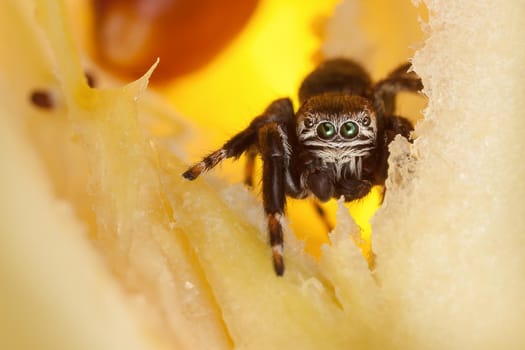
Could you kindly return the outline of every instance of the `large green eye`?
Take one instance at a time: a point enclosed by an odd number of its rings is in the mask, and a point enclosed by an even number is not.
[[[336,133],[336,131],[335,127],[332,123],[328,122],[323,122],[318,125],[318,126],[316,130],[319,137],[323,139],[329,139],[333,138]]]
[[[356,123],[351,121],[348,121],[343,124],[340,129],[340,133],[343,138],[350,139],[355,137],[358,133],[358,127]]]

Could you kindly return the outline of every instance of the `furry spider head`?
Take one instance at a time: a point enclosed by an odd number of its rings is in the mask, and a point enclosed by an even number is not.
[[[303,104],[296,114],[297,134],[299,142],[307,149],[314,153],[318,153],[321,158],[326,150],[343,154],[347,157],[354,156],[368,156],[376,146],[378,127],[377,113],[371,103],[365,98],[355,95],[329,92],[311,97]]]

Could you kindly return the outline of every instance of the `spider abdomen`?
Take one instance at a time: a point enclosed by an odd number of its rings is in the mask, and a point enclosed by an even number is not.
[[[305,78],[299,89],[299,99],[301,103],[305,102],[310,97],[324,93],[330,92],[334,92],[350,94],[361,96],[370,96],[372,83],[371,79],[368,73],[364,70],[362,66],[351,60],[342,58],[336,58],[324,62]]]

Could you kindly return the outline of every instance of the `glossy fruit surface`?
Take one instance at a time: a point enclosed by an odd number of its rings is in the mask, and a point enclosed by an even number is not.
[[[93,35],[95,55],[97,60],[101,65],[119,75],[131,78],[138,78],[160,57],[160,63],[153,77],[154,82],[168,81],[175,77],[188,73],[200,67],[209,61],[241,31],[253,12],[257,4],[256,0],[93,0],[94,18],[94,31]]]

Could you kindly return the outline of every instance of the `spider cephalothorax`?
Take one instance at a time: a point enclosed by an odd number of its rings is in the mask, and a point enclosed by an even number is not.
[[[284,272],[281,218],[284,212],[286,197],[303,198],[311,196],[321,201],[343,197],[347,202],[366,196],[374,184],[383,185],[387,172],[388,145],[397,133],[408,138],[413,126],[407,119],[394,115],[396,93],[403,91],[418,92],[423,86],[415,73],[409,72],[410,64],[404,64],[392,72],[386,79],[374,84],[365,70],[355,62],[345,59],[334,59],[325,62],[304,79],[299,91],[300,109],[295,113],[290,98],[273,101],[262,115],[255,118],[247,128],[233,137],[220,148],[187,170],[183,175],[186,179],[193,180],[203,172],[212,168],[225,158],[237,158],[246,152],[247,158],[245,184],[252,185],[254,158],[259,154],[263,160],[262,190],[264,207],[267,218],[275,272],[280,276]]]
[[[358,96],[336,92],[330,92],[311,97],[302,105],[297,114],[297,129],[298,141],[302,149],[302,157],[307,165],[312,166],[311,170],[303,173],[303,183],[310,184],[304,187],[309,189],[317,198],[323,201],[346,194],[334,186],[348,179],[362,180],[364,174],[370,170],[364,167],[377,148],[377,138],[378,130],[377,117],[373,107],[365,98]]]

